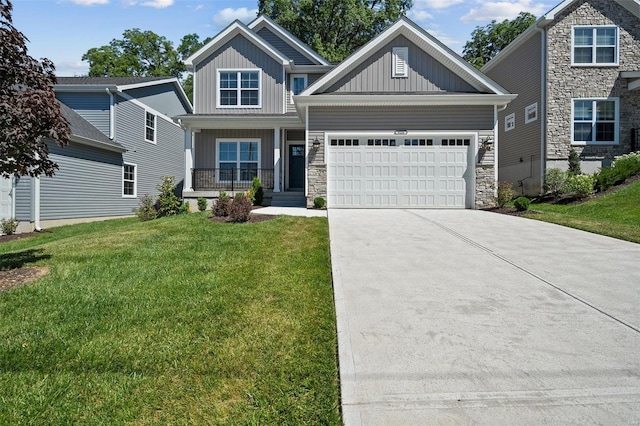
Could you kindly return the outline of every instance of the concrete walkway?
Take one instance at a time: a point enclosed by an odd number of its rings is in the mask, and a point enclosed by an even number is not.
[[[337,318],[343,416],[346,425],[423,425],[640,424],[640,245],[630,243],[541,222],[478,211],[383,210],[330,210],[329,217]]]
[[[276,215],[300,216],[305,217],[327,217],[327,210],[323,210],[309,209],[302,207],[271,207],[271,206],[254,210],[251,212],[257,214]]]

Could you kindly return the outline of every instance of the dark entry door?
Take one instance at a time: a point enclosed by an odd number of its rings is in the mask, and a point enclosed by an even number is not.
[[[304,189],[305,151],[304,145],[289,145],[289,189]]]

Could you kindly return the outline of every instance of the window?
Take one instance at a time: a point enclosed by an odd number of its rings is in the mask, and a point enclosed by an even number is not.
[[[393,62],[392,67],[392,77],[398,77],[402,78],[404,77],[408,77],[408,64],[407,66],[408,58],[408,47],[394,47],[392,50]]]
[[[527,124],[531,122],[536,121],[538,118],[538,105],[539,104],[535,103],[531,105],[530,105],[525,108],[525,123]]]
[[[575,144],[618,144],[619,106],[619,101],[616,97],[611,99],[574,99],[572,107],[573,125],[573,135],[572,139]]]
[[[330,145],[333,146],[359,146],[359,139],[331,139],[330,141]]]
[[[291,75],[290,85],[291,89],[291,103],[294,103],[293,96],[298,94],[304,90],[307,86],[307,74],[301,74],[299,75]]]
[[[259,108],[261,105],[261,94],[260,89],[261,83],[261,74],[260,70],[218,70],[218,108]]]
[[[258,176],[259,154],[260,141],[252,140],[241,140],[237,141],[218,141],[218,157],[219,181],[244,181],[248,182],[253,180],[253,178]]]
[[[515,113],[513,113],[511,114],[506,116],[505,119],[505,131],[509,131],[515,129]]]
[[[592,26],[588,27],[573,27],[573,50],[572,65],[618,65],[618,28],[614,26]]]
[[[149,112],[145,112],[145,140],[149,142],[155,143],[156,141],[155,137],[156,133],[156,116]]]
[[[137,179],[137,168],[135,164],[131,164],[125,163],[123,166],[123,197],[137,197],[137,187],[136,183]]]

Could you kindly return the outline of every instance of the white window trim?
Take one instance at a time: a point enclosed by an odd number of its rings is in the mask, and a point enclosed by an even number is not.
[[[515,129],[516,125],[515,113],[511,113],[505,117],[505,122],[504,124],[505,128],[505,132],[507,132]],[[509,124],[511,121],[513,125],[510,127],[509,128]]]
[[[618,26],[614,25],[573,25],[571,31],[571,64],[575,67],[604,67],[619,66],[620,39],[620,31]],[[575,30],[580,28],[588,28],[592,29],[601,28],[614,28],[616,31],[615,62],[611,63],[599,63],[595,62],[596,58],[596,39],[594,36],[594,43],[592,47],[594,51],[592,56],[593,62],[589,63],[575,63]]]
[[[121,190],[122,198],[137,198],[137,176],[138,168],[137,164],[125,162],[123,162],[122,171],[122,176],[121,183],[122,187]],[[134,168],[134,194],[132,195],[126,194],[124,193],[125,185],[124,186],[125,178],[125,166],[129,165],[127,166],[133,166]]]
[[[262,70],[260,69],[229,68],[227,69],[217,69],[216,80],[216,108],[221,109],[258,109],[262,108]],[[221,89],[220,84],[220,74],[227,72],[258,72],[258,105],[220,105],[220,93]],[[241,83],[239,78],[237,92],[238,90],[238,102],[240,102]],[[223,90],[229,90],[228,88]]]
[[[408,59],[409,61],[408,47],[392,47],[392,78],[408,78]],[[398,68],[399,60],[402,60],[404,63],[404,73],[398,72]]]
[[[571,119],[570,123],[571,129],[571,143],[575,146],[598,145],[619,145],[620,110],[619,103],[619,98],[592,97],[594,98],[571,98]],[[574,126],[575,122],[574,118],[575,110],[575,101],[613,101],[615,104],[615,113],[614,136],[614,141],[610,142],[588,141],[590,142],[580,141],[574,141]],[[594,110],[594,116],[591,123],[596,123],[595,119],[596,115]]]
[[[153,113],[153,112],[146,109],[145,108],[144,121],[144,140],[149,143],[156,144],[157,144],[157,115]],[[154,136],[153,140],[147,139],[146,133],[147,125],[146,120],[147,114],[149,114],[153,115],[154,119],[154,126],[153,128],[154,132]]]
[[[527,124],[538,120],[538,103],[536,102],[526,107],[524,112],[525,116],[525,124]],[[529,114],[531,111],[535,111],[535,115],[533,118],[529,118]]]
[[[260,138],[216,138],[216,181],[220,181],[220,144],[226,142],[234,142],[238,144],[237,148],[238,150],[238,158],[236,164],[241,162],[239,155],[240,143],[243,142],[258,142],[258,148],[257,169],[260,170],[261,168],[261,162],[262,146]]]
[[[293,90],[293,86],[294,78],[302,78],[304,79],[304,83],[305,89],[308,85],[308,74],[291,74],[290,77],[290,104],[294,104],[294,98],[293,100],[294,95]]]

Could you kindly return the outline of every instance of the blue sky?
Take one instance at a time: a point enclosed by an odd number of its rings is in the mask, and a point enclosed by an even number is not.
[[[248,23],[257,15],[257,0],[13,0],[13,24],[29,38],[29,53],[36,58],[47,57],[55,63],[58,76],[82,75],[88,73],[88,64],[81,61],[81,57],[88,49],[108,44],[112,39],[121,37],[124,30],[134,28],[152,31],[169,39],[177,46],[182,36],[196,32],[202,39],[215,34],[236,18]],[[407,15],[459,54],[476,26],[484,26],[493,20],[513,19],[520,11],[527,11],[539,16],[553,7],[559,0],[551,2],[544,0],[486,1],[480,0],[414,0],[414,6]]]

